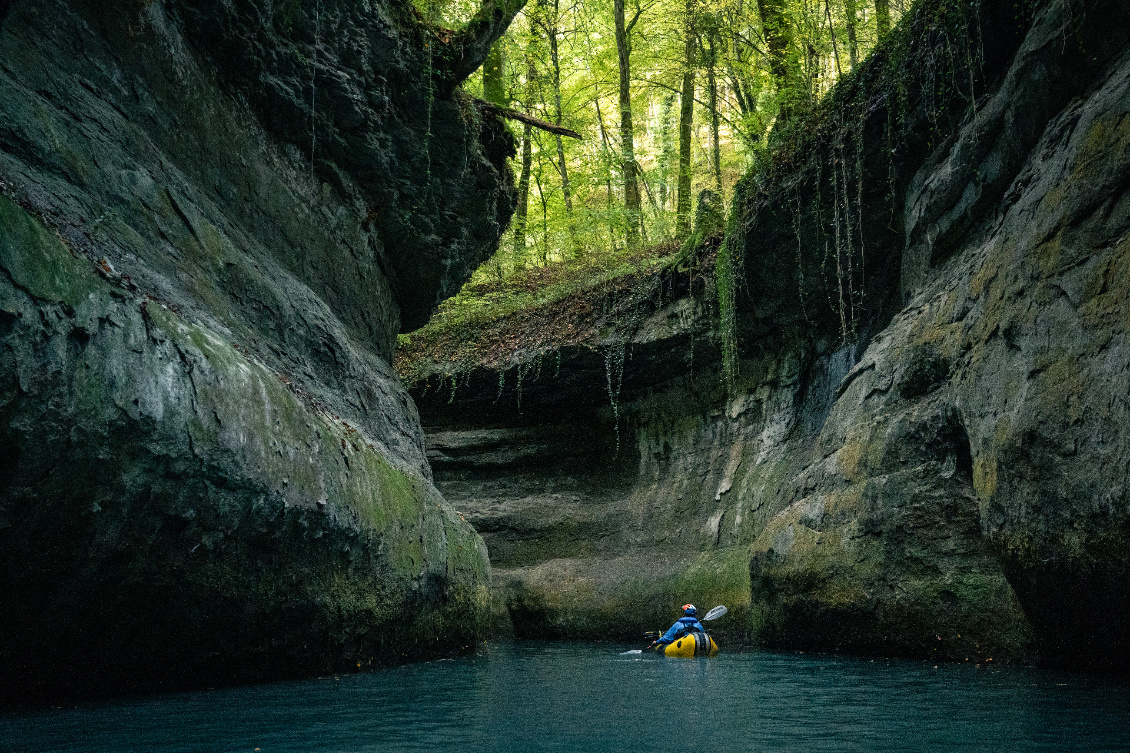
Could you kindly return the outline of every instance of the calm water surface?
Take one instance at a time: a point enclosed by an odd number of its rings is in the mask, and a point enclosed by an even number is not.
[[[602,645],[523,642],[486,648],[474,656],[335,678],[110,701],[64,708],[0,714],[0,750],[90,752],[317,751],[321,752],[484,751],[640,752],[821,751],[1009,751],[1130,751],[1130,683],[1024,669],[967,666],[788,654],[724,654],[714,659],[680,660],[618,655],[618,648]]]

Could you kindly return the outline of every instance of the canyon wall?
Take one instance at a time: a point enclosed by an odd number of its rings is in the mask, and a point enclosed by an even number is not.
[[[480,637],[488,615],[490,570],[481,538],[449,508],[432,483],[416,410],[389,363],[397,332],[419,326],[492,250],[515,205],[508,130],[457,91],[454,70],[476,52],[446,48],[447,32],[426,26],[407,2],[289,2],[17,0],[0,5],[0,581],[0,673],[8,700],[188,686],[310,674],[398,661],[463,647]]]
[[[741,181],[713,276],[709,249],[650,280],[595,290],[548,310],[512,317],[510,334],[570,319],[558,342],[463,368],[433,362],[414,385],[439,489],[482,533],[498,575],[497,594],[519,634],[626,638],[671,622],[685,601],[732,607],[717,629],[724,638],[776,647],[969,661],[1029,661],[1099,671],[1125,671],[1130,628],[1127,476],[1130,445],[1126,267],[1130,260],[1130,9],[1114,1],[1038,3],[1018,16],[1010,2],[921,2],[870,60],[838,86],[803,127],[781,137],[775,158]]]

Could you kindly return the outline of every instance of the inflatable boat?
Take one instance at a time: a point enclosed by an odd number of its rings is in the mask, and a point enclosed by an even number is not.
[[[719,650],[717,644],[707,633],[699,632],[693,632],[665,646],[657,646],[654,651],[661,656],[677,658],[710,657],[716,656]]]
[[[717,644],[707,633],[701,631],[696,625],[694,629],[669,644],[661,645],[652,644],[649,649],[662,656],[677,658],[710,657],[716,656],[719,651]],[[701,618],[701,622],[711,621],[728,613],[727,607],[720,605],[713,608]],[[644,634],[645,638],[657,641],[663,634],[659,632],[649,632]],[[689,609],[693,618],[693,605],[688,604],[683,607],[685,611]],[[642,653],[641,649],[627,653]]]

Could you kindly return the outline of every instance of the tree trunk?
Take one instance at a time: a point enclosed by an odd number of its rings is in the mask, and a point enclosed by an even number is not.
[[[528,200],[532,159],[532,128],[531,124],[525,124],[523,133],[521,159],[521,172],[518,187],[518,202],[515,220],[515,229],[513,241],[513,248],[516,264],[524,257],[526,249],[526,234],[528,211]]]
[[[793,44],[792,32],[787,12],[786,0],[758,0],[758,7],[766,43],[771,72],[778,91],[780,103],[778,119],[782,121],[789,120],[795,107],[798,93],[795,89],[797,83],[793,63],[790,59],[790,49]]]
[[[546,29],[549,46],[553,77],[553,90],[555,110],[553,122],[557,125],[561,125],[563,116],[561,89],[561,74],[558,45],[559,0],[554,0],[552,20]],[[557,134],[556,139],[557,154],[558,156],[557,165],[561,178],[564,203],[568,213],[572,212],[571,192],[567,165],[565,158],[562,138]]]
[[[539,255],[540,259],[540,266],[544,266],[548,265],[549,249],[548,224],[548,202],[545,189],[541,181],[542,169],[542,163],[539,157],[538,169],[534,174],[534,179],[538,192],[542,207],[542,248]],[[543,147],[539,141],[539,156]]]
[[[505,82],[505,62],[503,44],[500,40],[492,46],[483,67],[483,98],[491,103],[504,107],[509,106],[509,100],[507,96]]]
[[[890,28],[890,13],[889,0],[875,0],[876,24],[879,38],[881,38],[889,32]]]
[[[830,39],[838,77],[843,75],[838,49],[836,34],[833,20],[830,9],[830,0],[825,0],[825,7],[826,17]]]
[[[715,68],[717,48],[715,31],[711,30],[708,41],[707,62],[707,75],[710,113],[711,118],[712,154],[713,169],[717,193],[720,201],[723,195],[720,159],[720,121],[717,100],[717,88],[715,74]]]
[[[611,219],[613,212],[613,193],[611,175],[611,167],[613,163],[613,150],[605,126],[600,106],[600,97],[598,91],[594,101],[604,152],[604,159],[607,207],[607,218]],[[615,255],[618,251],[612,221],[605,221],[605,225],[609,231],[610,247],[611,253]]]
[[[674,95],[670,95],[664,98],[659,126],[660,160],[660,169],[659,202],[664,212],[668,210],[670,189],[669,185],[674,157],[674,141],[672,137]]]
[[[854,69],[858,62],[857,16],[857,7],[856,0],[845,0],[845,11],[849,49],[849,56],[852,68]]]
[[[567,164],[565,158],[562,136],[559,134],[555,134],[558,161],[558,169],[561,177],[563,197],[567,214],[571,214],[573,209],[571,197],[571,191]],[[560,124],[560,115],[556,120]]]
[[[760,139],[763,129],[763,118],[753,116],[758,115],[757,94],[760,84],[748,75],[749,67],[747,46],[736,31],[730,31],[730,54],[726,55],[724,46],[719,39],[719,45],[723,50],[723,61],[730,87],[734,94],[742,117],[741,125],[735,132],[750,148]],[[741,4],[739,0],[737,12],[741,13]]]
[[[752,94],[751,84],[749,79],[748,44],[743,42],[735,24],[731,20],[730,25],[730,41],[731,53],[725,64],[733,91],[738,102],[740,112],[745,116],[750,114],[757,108],[756,99]],[[745,18],[742,0],[738,0],[736,7],[737,18]]]
[[[521,150],[521,171],[518,186],[518,204],[516,212],[513,248],[516,264],[524,264],[526,253],[526,238],[528,226],[528,211],[532,157],[532,146],[533,136],[531,123],[524,123]],[[524,52],[526,63],[526,78],[522,98],[521,106],[528,111],[531,107],[535,97],[538,77],[536,49],[538,45],[538,38],[535,14],[530,14],[527,44]]]
[[[640,196],[634,154],[634,135],[630,95],[630,35],[631,27],[625,23],[624,0],[614,0],[615,32],[619,65],[619,102],[621,117],[621,163],[624,186],[628,249],[633,250],[640,245]],[[636,19],[640,16],[637,10]]]
[[[676,216],[676,237],[681,241],[689,234],[692,207],[691,184],[691,167],[692,135],[697,36],[694,14],[694,0],[687,0],[685,8],[685,66],[681,90],[679,133],[679,165]]]
[[[736,71],[732,65],[727,65],[727,73],[729,78],[729,82],[734,93],[737,101],[739,112],[744,116],[750,114],[753,108],[747,99],[745,90],[739,77]]]
[[[561,73],[558,46],[559,16],[559,0],[554,0],[552,20],[546,28],[549,45],[553,77],[553,89],[555,109],[555,125],[561,125],[563,114],[561,90]],[[562,195],[566,211],[570,243],[574,255],[580,255],[580,248],[577,242],[569,174],[561,135],[556,135],[557,167],[562,182]]]

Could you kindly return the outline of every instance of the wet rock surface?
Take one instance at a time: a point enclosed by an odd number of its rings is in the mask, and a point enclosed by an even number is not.
[[[635,328],[610,339],[611,324],[594,317],[588,356],[564,349],[559,376],[523,393],[520,413],[512,390],[498,392],[498,372],[474,373],[450,396],[413,390],[427,432],[438,486],[484,533],[517,632],[562,635],[628,634],[671,620],[681,602],[730,604],[732,637],[780,647],[976,661],[1029,661],[1099,671],[1126,671],[1128,554],[1125,485],[1130,438],[1125,280],[1130,253],[1127,10],[1122,3],[1045,3],[1020,27],[1006,3],[982,3],[981,33],[997,42],[977,68],[973,108],[952,107],[947,132],[933,132],[925,112],[908,105],[899,153],[890,161],[869,150],[846,153],[877,180],[849,202],[866,276],[857,278],[850,318],[816,271],[824,245],[805,224],[814,217],[833,217],[831,171],[806,162],[778,184],[744,186],[736,216],[743,273],[737,306],[740,378],[728,391],[723,385],[712,290],[642,307]],[[878,130],[894,100],[845,97],[865,136]],[[643,324],[659,310],[688,312],[682,331],[695,333],[692,359],[686,337]],[[844,141],[825,141],[829,165],[844,157]],[[557,439],[523,444],[520,431]]]
[[[937,625],[938,649],[955,657],[1036,653],[1044,663],[1125,672],[1126,596],[1110,575],[1126,571],[1125,534],[1129,509],[1117,501],[1124,481],[1127,419],[1116,396],[1127,392],[1123,297],[1103,276],[1125,264],[1130,219],[1120,208],[1126,203],[1126,8],[1096,4],[1084,22],[1067,3],[1042,8],[999,87],[920,170],[907,191],[902,279],[908,304],[874,339],[848,376],[817,442],[817,459],[797,480],[791,504],[754,544],[754,599],[760,595],[773,640],[789,645],[818,634],[817,646],[863,646],[892,624],[887,612],[921,600],[908,614],[923,620],[921,646],[929,645],[929,624]],[[858,551],[816,553],[823,547],[837,548],[827,533],[848,537],[875,513],[884,527],[877,550],[888,568],[899,528],[913,530],[904,572],[922,569],[931,588],[877,599],[866,578],[829,577],[827,568],[847,568]],[[815,504],[840,508],[845,497],[868,502],[830,531],[823,520],[797,528],[801,510]],[[782,554],[773,537],[787,522],[795,533],[817,532],[810,546]],[[845,600],[841,587],[854,582],[862,592]],[[1053,91],[1030,88],[1041,79],[1058,81]],[[1062,43],[1065,28],[1079,28],[1072,43]],[[980,618],[995,623],[988,631],[971,629]],[[913,550],[928,544],[935,552],[926,558]]]
[[[17,700],[292,676],[394,661],[462,647],[479,635],[487,615],[490,572],[481,540],[447,505],[432,484],[415,408],[388,363],[396,332],[421,322],[493,247],[513,207],[507,132],[429,77],[424,29],[406,4],[322,2],[319,6],[208,2],[101,3],[18,0],[0,6],[0,456],[0,576],[6,584],[0,611],[0,666],[6,697]]]

